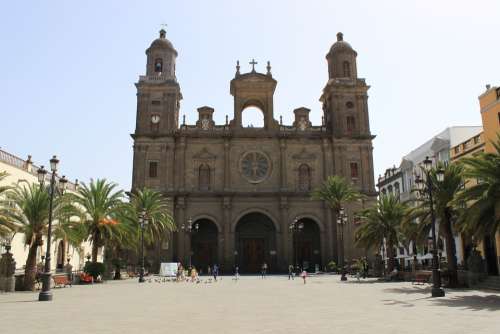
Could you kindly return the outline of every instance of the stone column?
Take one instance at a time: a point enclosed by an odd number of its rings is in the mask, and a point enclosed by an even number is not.
[[[9,246],[6,253],[2,254],[0,261],[0,291],[11,292],[15,292],[15,277],[14,275],[15,271],[16,263],[13,258],[12,253],[9,252],[11,246]]]
[[[223,190],[226,191],[230,191],[231,186],[230,183],[230,175],[231,171],[230,158],[230,140],[228,137],[224,138],[224,181]]]
[[[287,191],[287,171],[286,150],[286,139],[284,138],[280,138],[280,170],[281,174],[280,183],[280,190],[283,191]]]
[[[181,224],[185,222],[185,201],[184,197],[179,197],[177,200],[176,209],[177,213],[176,218],[177,218],[176,222],[178,231],[177,232],[177,251],[178,261],[183,263],[184,266],[186,266],[185,241],[185,234],[180,228]]]
[[[223,233],[223,238],[219,238],[223,240],[222,250],[223,254],[223,258],[218,258],[224,265],[225,271],[226,273],[233,268],[234,264],[234,254],[235,246],[234,237],[234,233],[231,229],[231,197],[223,197],[223,231],[220,232]]]
[[[179,172],[180,176],[179,185],[179,191],[182,192],[185,190],[185,181],[186,175],[185,171],[186,155],[186,137],[182,136],[180,139],[179,147],[180,151]]]
[[[290,221],[288,209],[289,209],[288,199],[286,196],[282,196],[280,200],[280,218],[281,222],[280,226],[281,230],[281,247],[278,251],[278,255],[280,270],[282,271],[286,269],[288,265],[293,264],[293,254],[292,250],[293,244],[292,239],[289,232],[289,225]]]

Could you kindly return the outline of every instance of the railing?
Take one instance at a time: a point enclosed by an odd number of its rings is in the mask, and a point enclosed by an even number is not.
[[[171,81],[175,81],[175,77],[170,75],[142,75],[140,76],[139,77],[139,81],[142,82],[156,82]]]
[[[5,151],[0,149],[0,162],[3,162],[9,165],[25,171],[26,172],[32,175],[37,176],[37,170],[40,168],[28,160],[25,160]],[[68,190],[72,191],[76,191],[77,187],[77,184],[72,182],[68,182],[66,186]],[[46,173],[46,182],[50,182],[51,177],[51,173]],[[56,175],[56,180],[59,180],[60,176]]]

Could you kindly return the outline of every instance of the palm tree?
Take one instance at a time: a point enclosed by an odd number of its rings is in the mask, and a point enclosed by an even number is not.
[[[460,164],[452,163],[446,166],[439,165],[429,173],[433,191],[433,196],[435,212],[435,216],[439,223],[439,232],[445,241],[448,270],[450,277],[450,286],[455,286],[458,284],[457,277],[457,268],[456,247],[453,233],[455,229],[454,226],[458,216],[455,198],[464,185],[463,176],[463,168]],[[408,216],[408,220],[417,220],[420,225],[420,230],[427,235],[432,227],[429,198],[426,196],[419,196],[415,201],[417,206],[411,209]],[[437,174],[437,170],[444,167],[444,177],[443,181],[438,181]]]
[[[170,211],[170,203],[161,193],[147,188],[141,190],[136,190],[131,194],[130,201],[125,207],[122,213],[123,221],[128,222],[133,229],[127,233],[129,242],[128,248],[133,245],[140,247],[139,236],[141,232],[141,227],[138,219],[140,214],[144,214],[147,219],[147,224],[144,228],[144,239],[146,244],[151,245],[158,245],[167,238],[170,232],[175,230],[175,226]],[[118,256],[120,248],[124,247],[118,243],[115,252]]]
[[[129,217],[135,224],[139,228],[140,228],[138,220],[139,213],[144,213],[148,220],[148,223],[145,229],[144,234],[146,242],[151,245],[158,242],[166,237],[167,233],[175,230],[175,226],[170,211],[170,206],[168,201],[160,192],[145,188],[145,189],[137,191],[131,194]]]
[[[407,205],[399,201],[394,195],[380,196],[376,205],[364,210],[361,214],[361,218],[363,223],[358,229],[355,234],[355,241],[357,245],[367,249],[372,248],[376,248],[386,243],[388,261],[388,270],[391,271],[394,269],[395,259],[394,247],[398,245],[400,238],[400,225],[404,218],[407,211]]]
[[[43,244],[43,237],[46,232],[48,224],[50,195],[48,186],[32,184],[26,185],[19,185],[7,193],[7,199],[11,205],[11,207],[7,214],[8,219],[16,226],[16,231],[24,234],[25,240],[25,244],[29,246],[28,256],[26,262],[25,268],[24,287],[27,290],[33,290],[36,276],[36,264],[37,248]],[[53,208],[53,219],[57,220],[61,211],[61,200],[62,196],[57,195],[54,199]]]
[[[312,193],[312,198],[318,200],[323,200],[333,209],[337,217],[339,216],[341,208],[348,203],[362,199],[363,195],[358,191],[344,178],[335,174],[334,176],[329,176],[319,188],[315,189]],[[340,257],[343,261],[344,257],[343,250],[341,251]]]
[[[461,159],[465,167],[464,174],[465,178],[471,180],[478,180],[477,184],[475,184],[462,190],[456,198],[457,202],[468,203],[467,208],[461,217],[460,222],[461,228],[471,232],[478,237],[482,237],[493,234],[497,231],[500,231],[500,132],[494,145],[495,153],[483,153],[475,157],[470,157]]]
[[[91,180],[89,185],[84,183],[79,188],[77,194],[71,198],[77,205],[83,209],[82,217],[82,221],[85,225],[87,230],[87,235],[92,244],[92,262],[97,262],[98,249],[105,245],[106,241],[114,238],[119,231],[117,218],[123,205],[122,199],[124,195],[122,191],[115,191],[116,184],[108,182],[106,179]]]
[[[15,225],[9,221],[8,216],[8,212],[10,205],[5,199],[6,192],[12,187],[8,186],[0,186],[0,237],[7,237],[11,235],[15,230]],[[5,172],[0,172],[0,183],[9,175]]]

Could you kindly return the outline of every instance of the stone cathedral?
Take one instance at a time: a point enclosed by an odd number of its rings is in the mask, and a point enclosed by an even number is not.
[[[310,109],[301,106],[293,110],[295,118],[293,124],[287,125],[275,119],[273,97],[277,84],[268,61],[265,73],[258,72],[252,59],[250,72],[243,73],[238,62],[228,90],[235,100],[232,118],[227,116],[224,124],[215,124],[213,117],[216,110],[208,106],[199,107],[196,125],[178,121],[182,97],[181,88],[176,78],[176,60],[178,53],[166,36],[166,32],[162,30],[146,51],[147,61],[145,75],[141,75],[137,84],[137,114],[134,141],[133,176],[132,189],[147,187],[160,191],[171,200],[171,210],[178,230],[166,238],[155,250],[160,262],[179,261],[186,265],[191,263],[205,272],[208,265],[217,263],[228,273],[237,263],[242,273],[258,272],[265,261],[271,272],[285,271],[289,264],[297,263],[311,271],[318,267],[323,268],[331,259],[338,263],[341,252],[341,238],[343,234],[345,259],[349,260],[365,254],[354,246],[353,235],[358,223],[354,213],[368,204],[360,202],[347,207],[348,222],[340,233],[335,214],[325,203],[311,199],[310,192],[331,175],[342,175],[368,196],[375,195],[372,150],[372,135],[370,131],[367,98],[368,85],[358,76],[356,61],[357,53],[340,33],[326,55],[328,66],[328,78],[320,98],[323,110],[322,125],[312,125],[309,119]],[[258,107],[264,116],[263,128],[242,126],[242,113],[249,107]],[[302,228],[298,231],[290,228],[293,223]]]

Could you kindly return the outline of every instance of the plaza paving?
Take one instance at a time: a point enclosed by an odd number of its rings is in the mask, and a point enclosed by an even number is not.
[[[283,276],[273,276],[263,280],[256,276],[242,278],[236,283],[229,277],[223,277],[222,281],[213,284],[169,283],[147,283],[139,285],[135,280],[114,281],[92,286],[79,286],[54,290],[54,302],[36,302],[37,294],[20,292],[0,295],[0,316],[3,333],[182,333],[351,333],[500,333],[500,293],[473,290],[447,291],[447,297],[439,299],[429,298],[429,286],[413,286],[409,283],[377,283],[369,280],[358,282],[354,279],[346,283],[339,282],[339,276],[311,277],[305,286],[300,280],[289,281]]]

